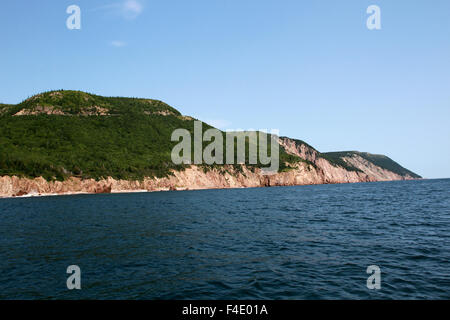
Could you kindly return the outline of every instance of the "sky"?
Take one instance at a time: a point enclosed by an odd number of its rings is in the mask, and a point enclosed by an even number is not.
[[[450,178],[450,0],[425,1],[305,0],[190,0],[69,0],[3,0],[0,5],[0,103],[17,103],[39,92],[60,89],[80,90],[107,96],[145,97],[162,100],[186,114],[224,129],[279,129],[280,135],[304,140],[322,152],[354,150],[385,154],[405,167],[427,178]],[[381,30],[368,30],[366,23],[370,15],[366,11],[370,5],[378,5],[381,13]],[[78,5],[81,11],[81,29],[68,30],[66,22],[70,15],[66,11],[70,5]]]

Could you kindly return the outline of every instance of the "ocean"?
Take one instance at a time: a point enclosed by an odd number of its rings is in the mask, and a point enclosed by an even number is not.
[[[48,197],[0,199],[0,299],[450,299],[450,179],[284,187],[120,194],[80,195]],[[79,266],[81,290],[69,290],[66,281],[72,275],[66,272],[70,265]],[[368,289],[368,266],[378,266],[380,289]]]

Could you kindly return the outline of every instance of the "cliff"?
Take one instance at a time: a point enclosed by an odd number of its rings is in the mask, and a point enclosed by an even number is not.
[[[224,188],[235,188],[380,181],[418,179],[418,175],[404,168],[386,156],[352,151],[328,153],[322,153],[303,141],[284,137],[277,139],[280,146],[280,169],[278,173],[269,176],[261,174],[261,166],[247,163],[240,165],[204,166],[174,165],[170,159],[170,152],[174,145],[169,137],[175,128],[184,128],[192,133],[194,119],[183,115],[173,108],[158,100],[127,98],[108,98],[75,91],[53,91],[34,96],[17,105],[0,105],[0,197],[59,194],[124,192]]]

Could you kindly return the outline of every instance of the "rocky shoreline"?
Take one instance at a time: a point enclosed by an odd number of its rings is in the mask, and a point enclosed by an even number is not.
[[[41,177],[33,179],[7,176],[0,177],[0,198],[62,195],[85,194],[121,193],[134,192],[148,192],[178,190],[193,190],[259,187],[330,184],[402,180],[413,180],[413,178],[400,176],[387,171],[384,177],[380,177],[361,172],[348,171],[342,168],[330,167],[327,172],[320,168],[304,163],[300,163],[294,169],[272,175],[262,175],[259,169],[252,170],[244,166],[239,170],[231,166],[225,166],[221,169],[213,169],[206,172],[203,167],[192,166],[183,171],[174,171],[172,175],[162,178],[146,178],[140,181],[118,180],[110,178],[97,181],[93,179],[83,179],[72,177],[64,181],[48,181]]]
[[[192,165],[182,171],[172,171],[170,176],[162,178],[145,178],[139,181],[119,180],[110,177],[102,180],[86,179],[72,177],[64,181],[48,181],[41,177],[32,179],[13,176],[0,176],[0,198],[41,196],[83,194],[121,193],[130,192],[151,192],[158,191],[215,189],[284,186],[351,183],[383,181],[408,180],[415,180],[412,176],[398,174],[376,165],[356,154],[350,157],[344,157],[343,160],[359,170],[349,170],[333,164],[319,155],[317,151],[311,147],[288,138],[280,138],[278,143],[289,153],[295,155],[304,160],[294,164],[286,171],[270,175],[264,175],[260,169],[241,166],[224,165],[218,168],[208,169],[201,166]]]

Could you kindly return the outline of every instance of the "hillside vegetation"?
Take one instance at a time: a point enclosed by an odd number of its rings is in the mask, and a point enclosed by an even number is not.
[[[174,165],[171,160],[171,150],[179,142],[171,142],[171,133],[178,128],[188,129],[193,137],[194,122],[192,118],[182,116],[179,111],[160,101],[148,99],[103,97],[77,91],[51,91],[34,96],[17,105],[0,105],[0,176],[13,175],[32,178],[41,176],[48,180],[63,180],[71,176],[99,179],[110,177],[118,179],[141,179],[145,177],[161,177],[169,175],[171,169],[184,170],[184,165]],[[306,160],[288,154],[280,147],[280,171],[289,170],[287,164]],[[204,124],[204,130],[212,127]],[[250,167],[261,167],[260,163]]]
[[[178,111],[165,103],[158,100],[133,98],[105,97],[100,96],[78,91],[65,91],[61,90],[48,92],[36,95],[27,99],[21,103],[15,106],[9,105],[4,105],[8,111],[7,114],[12,115],[22,110],[21,115],[29,115],[35,113],[52,113],[60,115],[126,115],[130,113],[147,113],[181,115]]]

